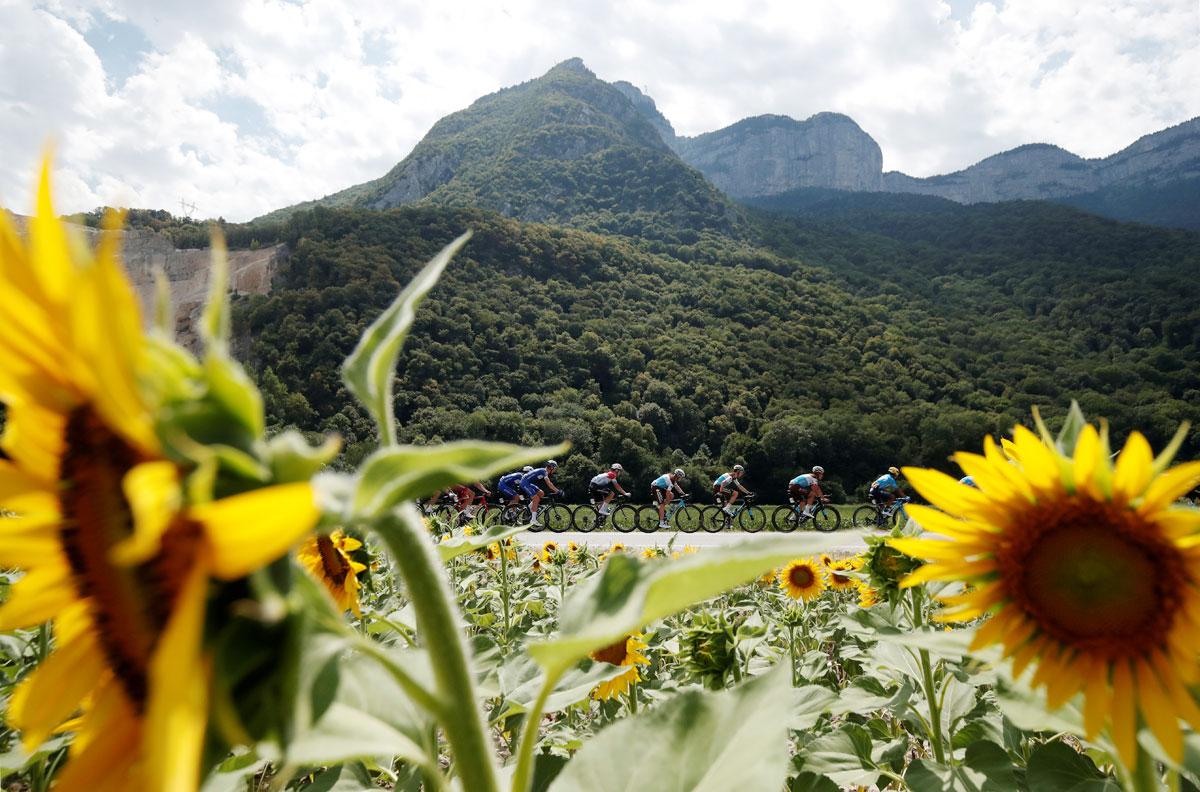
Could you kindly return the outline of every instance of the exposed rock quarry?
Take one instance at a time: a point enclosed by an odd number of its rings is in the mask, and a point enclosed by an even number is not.
[[[155,271],[160,268],[166,275],[170,288],[177,338],[185,347],[195,350],[199,341],[197,326],[209,289],[211,266],[211,251],[207,249],[177,249],[168,237],[154,231],[142,229],[122,230],[122,256],[126,269],[140,299],[144,323],[152,322],[155,296]],[[229,278],[230,291],[234,294],[266,294],[270,291],[273,278],[287,255],[287,246],[279,244],[255,250],[232,250],[228,252]],[[91,227],[75,226],[95,245],[102,232]],[[15,216],[18,231],[24,230],[28,218]]]
[[[878,144],[847,116],[831,113],[820,113],[805,121],[797,121],[786,116],[766,115],[746,119],[723,129],[690,138],[676,138],[675,148],[684,161],[701,171],[718,187],[734,197],[751,197],[775,194],[802,187],[822,187],[854,191],[871,191],[881,189],[882,153]]]

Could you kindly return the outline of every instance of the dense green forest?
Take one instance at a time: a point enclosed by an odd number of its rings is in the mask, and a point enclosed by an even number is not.
[[[826,466],[836,495],[853,498],[870,478],[892,463],[946,466],[947,455],[1025,419],[1035,403],[1054,418],[1076,397],[1090,414],[1111,418],[1117,436],[1139,426],[1161,445],[1181,420],[1193,417],[1200,392],[1200,292],[1193,276],[1200,259],[1200,236],[1101,220],[1064,207],[1029,202],[965,208],[911,196],[899,203],[873,197],[865,204],[810,204],[800,217],[750,210],[750,240],[707,235],[694,244],[624,238],[517,221],[473,209],[407,208],[381,212],[322,208],[294,215],[280,233],[293,252],[271,295],[239,299],[234,316],[242,354],[259,374],[274,421],[343,434],[352,459],[372,445],[370,424],[339,385],[338,366],[364,328],[426,259],[466,227],[476,234],[423,307],[400,364],[397,409],[406,441],[482,437],[528,443],[571,440],[560,478],[577,494],[594,467],[620,460],[639,495],[652,475],[669,466],[684,466],[698,492],[726,464],[745,463],[750,487],[775,496],[787,478],[813,463]],[[1198,453],[1195,433],[1184,454]]]

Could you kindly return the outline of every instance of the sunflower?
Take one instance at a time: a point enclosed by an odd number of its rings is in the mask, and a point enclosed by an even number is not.
[[[641,680],[637,665],[648,665],[649,661],[640,651],[649,648],[640,633],[633,633],[608,646],[593,652],[589,655],[593,660],[627,668],[626,671],[611,679],[601,683],[593,690],[592,697],[597,700],[605,700],[614,698],[630,690],[633,685]]]
[[[879,604],[880,600],[878,592],[867,583],[863,581],[859,581],[856,585],[858,596],[858,606],[861,608],[869,608]]]
[[[553,563],[554,556],[558,549],[557,543],[553,541],[547,541],[544,544],[539,556],[544,564]]]
[[[1082,691],[1086,735],[1093,737],[1107,727],[1123,763],[1133,766],[1137,752],[1136,734],[1139,716],[1175,761],[1182,759],[1181,719],[1200,729],[1200,709],[1189,688],[1200,680],[1196,659],[1200,646],[1200,512],[1172,504],[1200,480],[1200,461],[1167,469],[1187,427],[1156,459],[1142,434],[1132,433],[1113,465],[1105,426],[1084,425],[1072,449],[1062,450],[1043,430],[1043,438],[1018,425],[1007,453],[986,437],[983,455],[959,453],[954,458],[980,489],[962,487],[955,478],[927,469],[905,469],[905,476],[936,508],[908,506],[913,520],[947,539],[899,538],[888,540],[900,550],[931,561],[904,580],[905,587],[933,580],[972,583],[972,589],[943,599],[948,607],[938,618],[950,622],[986,617],[973,642],[976,647],[1000,643],[1018,675],[1035,660],[1034,686],[1045,688],[1048,707],[1055,709]]]
[[[339,528],[330,534],[316,533],[308,538],[297,551],[297,560],[314,578],[326,587],[341,611],[350,610],[357,616],[361,615],[358,598],[359,585],[357,574],[366,569],[365,565],[353,560],[350,554],[362,547],[362,543]]]
[[[790,598],[809,600],[819,595],[826,587],[825,573],[812,558],[805,558],[792,561],[779,572],[779,584],[781,588]]]
[[[146,345],[141,333],[138,304],[117,257],[115,232],[104,234],[96,255],[69,235],[51,207],[48,162],[43,165],[36,214],[30,225],[28,243],[18,237],[4,212],[0,216],[0,394],[8,416],[0,446],[0,507],[20,516],[0,521],[0,566],[25,570],[0,612],[0,632],[54,620],[56,650],[14,690],[7,717],[30,751],[78,713],[69,760],[56,779],[61,789],[195,789],[206,724],[209,663],[202,642],[209,577],[235,579],[280,556],[315,523],[317,512],[308,484],[271,487],[209,503],[184,506],[180,469],[163,457],[140,378]],[[111,215],[105,225],[110,232],[118,226]]]
[[[828,553],[824,553],[819,556],[820,564],[824,567],[828,568],[834,563],[834,559]]]
[[[861,562],[854,559],[844,559],[831,563],[826,567],[828,575],[829,587],[835,591],[846,591],[856,587],[856,577],[840,573],[858,570],[861,566]]]
[[[487,561],[492,561],[498,559],[502,551],[499,542],[495,543],[491,543],[482,551]]]

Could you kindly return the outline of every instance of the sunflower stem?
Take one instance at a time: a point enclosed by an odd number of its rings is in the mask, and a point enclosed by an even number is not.
[[[940,764],[945,764],[945,755],[941,723],[941,710],[938,691],[935,685],[932,665],[928,651],[924,649],[918,649],[924,693],[929,705],[930,716],[929,727],[930,737],[935,759]],[[922,587],[913,587],[911,590],[912,618],[914,630],[920,629],[924,622],[921,595]]]
[[[1165,788],[1157,772],[1157,765],[1155,760],[1139,743],[1137,751],[1136,764],[1129,772],[1131,792],[1161,792]]]
[[[427,538],[421,520],[411,505],[405,505],[395,516],[389,515],[375,522],[374,528],[386,544],[405,581],[416,614],[418,631],[428,649],[434,674],[437,696],[442,706],[441,721],[454,758],[455,769],[464,789],[495,792],[499,789],[494,747],[489,740],[470,663],[470,651],[464,639],[466,629],[455,606],[444,568]]]
[[[505,543],[505,539],[500,541],[500,583],[504,634],[503,635],[503,645],[507,650],[511,631],[509,579],[507,558],[508,548]]]
[[[557,684],[565,668],[548,670],[537,698],[527,714],[523,727],[516,766],[513,777],[511,792],[527,792],[532,782],[532,771],[535,747],[544,708],[549,696]]]

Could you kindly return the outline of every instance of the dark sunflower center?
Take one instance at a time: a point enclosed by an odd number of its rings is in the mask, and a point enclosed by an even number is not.
[[[815,574],[808,566],[798,566],[792,568],[787,575],[792,586],[803,589],[807,588],[813,584],[815,580]]]
[[[1012,537],[996,556],[1014,602],[1047,634],[1077,651],[1112,658],[1139,654],[1164,645],[1182,602],[1181,593],[1189,581],[1181,553],[1136,513],[1087,498],[1074,497],[1036,509],[1013,528]]]
[[[151,655],[165,625],[192,559],[200,527],[180,520],[164,533],[160,554],[146,564],[124,568],[111,562],[111,550],[133,534],[133,518],[122,488],[123,477],[140,461],[138,453],[110,430],[90,408],[84,407],[72,412],[67,421],[63,456],[60,463],[60,496],[63,519],[60,536],[80,597],[87,598],[100,642],[109,663],[135,708],[143,706],[146,695],[146,677]]]
[[[592,655],[593,659],[599,661],[609,663],[615,665],[621,665],[625,660],[627,656],[627,641],[623,639],[615,643],[602,649],[595,651]]]
[[[336,585],[341,586],[350,570],[350,566],[336,547],[330,537],[324,534],[317,534],[317,545],[320,555],[325,576]]]

